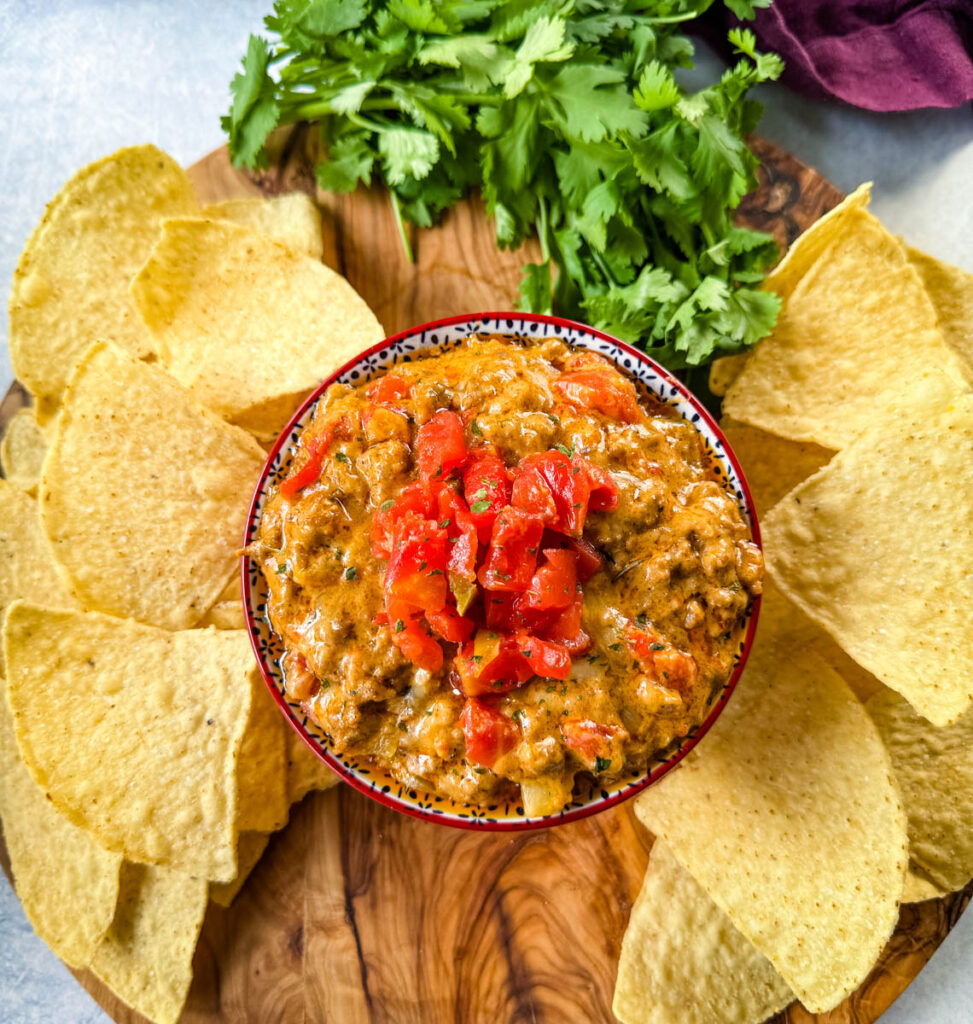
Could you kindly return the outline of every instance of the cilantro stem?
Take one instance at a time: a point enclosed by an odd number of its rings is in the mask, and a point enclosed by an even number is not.
[[[389,194],[391,203],[396,219],[398,231],[407,259],[411,263],[415,263],[413,252],[411,247],[397,194],[394,188],[389,188]]]
[[[538,219],[536,223],[536,230],[540,243],[543,263],[548,263],[550,260],[550,252],[548,242],[548,217],[547,204],[543,194],[538,194],[538,208],[539,212]]]
[[[607,264],[599,252],[594,247],[590,246],[588,248],[593,259],[609,285],[619,285]]]

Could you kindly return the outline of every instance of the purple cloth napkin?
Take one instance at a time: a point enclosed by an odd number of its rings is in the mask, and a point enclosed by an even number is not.
[[[835,98],[874,111],[894,111],[930,107],[951,108],[973,99],[973,0],[776,0],[772,7],[757,11],[755,19],[747,24],[755,32],[761,49],[778,52],[787,64],[782,80],[797,91],[817,97]],[[739,22],[720,5],[709,11],[723,29]]]

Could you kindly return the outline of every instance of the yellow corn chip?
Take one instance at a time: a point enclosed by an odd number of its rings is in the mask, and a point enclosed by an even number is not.
[[[172,629],[187,628],[198,621],[222,591],[236,565],[236,553],[242,541],[248,505],[265,456],[249,435],[218,420],[164,372],[136,361],[114,345],[98,343],[84,356],[66,394],[58,429],[45,464],[41,492],[44,525],[57,561],[76,596],[86,607]]]
[[[196,945],[206,911],[208,886],[206,882],[169,869],[125,862],[116,916],[91,965],[93,972],[125,1003],[157,1024],[175,1024],[182,1011],[192,979],[192,964]]]
[[[231,630],[246,629],[246,617],[242,606],[238,599],[233,601],[220,601],[213,605],[202,619],[199,625],[203,627],[211,625],[219,629]]]
[[[965,395],[940,414],[898,417],[872,429],[782,500],[763,520],[768,567],[786,594],[833,637],[855,661],[907,698],[919,713],[940,727],[958,719],[973,700],[973,529],[973,396]]]
[[[616,1017],[625,1024],[759,1024],[793,1001],[794,995],[764,956],[734,927],[731,921],[681,865],[663,841],[657,840],[652,848],[650,862],[623,939],[612,1008]]]
[[[95,613],[56,611],[16,601],[8,610],[4,631],[10,704],[22,757],[36,782],[46,791],[53,805],[107,848],[126,854],[126,859],[169,866],[210,880],[230,881],[236,873],[237,760],[251,704],[253,656],[245,633],[210,630],[168,632]]]
[[[662,839],[739,930],[768,960],[811,1012],[828,1011],[862,983],[896,924],[907,864],[905,816],[892,778],[888,756],[869,717],[841,678],[811,651],[786,650],[759,637],[737,690],[713,729],[681,766],[637,799],[636,811],[643,823]]]
[[[34,930],[65,963],[77,969],[87,966],[115,914],[122,857],[101,847],[90,834],[72,824],[52,806],[20,760],[6,694],[6,682],[0,679],[0,819],[17,895]]]
[[[6,431],[0,444],[0,464],[5,478],[11,483],[29,493],[35,493],[40,478],[41,468],[46,451],[47,443],[42,430],[37,423],[32,409],[25,408],[18,411],[7,425]]]
[[[954,349],[964,361],[968,375],[973,374],[973,275],[936,259],[910,246],[905,246],[908,259],[917,270],[936,311],[940,327],[948,344]]]
[[[293,804],[301,800],[311,791],[326,790],[338,784],[340,780],[307,746],[295,730],[289,727],[285,731],[288,764],[287,771],[289,803]]]
[[[711,392],[715,395],[723,396],[742,371],[750,353],[744,352],[718,358],[711,364],[708,383]]]
[[[235,224],[204,219],[167,220],[160,241],[132,286],[136,304],[153,336],[163,365],[203,403],[227,420],[245,422],[251,409],[263,410],[285,396],[304,395],[344,363],[385,336],[372,311],[343,278],[321,264],[262,235]],[[294,410],[288,405],[277,426],[278,432]]]
[[[237,856],[238,873],[233,881],[226,883],[211,883],[210,888],[210,899],[221,907],[229,907],[235,899],[250,874],[261,858],[268,844],[270,835],[260,832],[241,832],[239,836]]]
[[[916,271],[908,261],[901,245],[868,213],[853,209],[839,222],[842,233],[834,235],[830,246],[784,296],[784,304],[774,333],[759,343],[724,398],[725,415],[780,436],[837,450],[846,446],[892,403],[911,404],[910,394],[917,390],[916,404],[927,403],[926,389],[944,386],[931,394],[934,406],[959,389],[964,379],[962,363],[943,338],[932,306]]]
[[[203,207],[203,214],[211,218],[235,222],[268,236],[297,252],[303,253],[318,261],[323,259],[322,227],[320,210],[310,196],[302,192],[294,192],[270,198],[243,198],[226,200]]]
[[[866,706],[887,747],[908,817],[910,855],[918,873],[930,880],[942,891],[949,892],[962,888],[973,876],[973,711],[966,712],[955,724],[942,728],[935,727],[915,712],[908,702],[893,691],[886,690],[873,696]]]
[[[6,481],[0,480],[0,621],[9,603],[19,598],[63,608],[75,608],[76,602],[60,579],[49,544],[42,530],[38,504],[36,500]]]
[[[240,832],[250,831],[269,832],[282,828],[286,823],[289,811],[286,751],[284,731],[287,727],[258,670],[255,665],[250,675],[252,694],[250,714],[239,755],[238,780],[238,811],[237,824]]]
[[[131,280],[148,257],[165,217],[193,214],[198,209],[187,176],[172,159],[152,145],[123,149],[80,170],[49,203],[45,215],[28,240],[14,276],[10,301],[10,352],[15,374],[38,400],[38,417],[43,423],[56,408],[73,366],[95,338],[110,339],[137,357],[151,353],[152,341],[133,305],[130,293]]]
[[[740,461],[758,513],[760,517],[795,486],[828,462],[834,452],[811,443],[790,441],[731,419],[725,418],[721,422],[721,427],[732,449]]]
[[[910,870],[907,876],[902,899],[902,903],[907,904],[922,902],[932,899],[937,899],[946,894],[930,881],[923,877],[914,873]]]

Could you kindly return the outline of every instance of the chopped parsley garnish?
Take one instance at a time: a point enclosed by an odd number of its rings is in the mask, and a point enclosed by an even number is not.
[[[337,461],[344,463],[349,463],[350,461],[349,457],[345,453],[337,451],[334,456]]]
[[[471,432],[474,436],[482,437],[482,431],[475,417],[471,422],[470,426]]]
[[[349,581],[357,579],[357,569],[355,566],[351,566],[345,569],[344,578]]]
[[[557,443],[554,447],[569,458],[574,458],[575,450],[573,445],[569,447],[561,443]]]
[[[474,514],[480,514],[487,511],[490,506],[490,500],[476,500],[470,507],[470,511]]]
[[[665,645],[661,643],[651,643],[649,649],[655,651],[660,651],[665,649]]]
[[[595,766],[596,773],[601,773],[607,770],[611,767],[611,763],[610,759],[600,757],[596,757]]]
[[[395,632],[400,633],[405,630],[405,625],[402,619],[397,619],[395,626]]]
[[[394,499],[388,499],[383,501],[380,507],[381,512],[386,512],[390,510],[395,504]]]

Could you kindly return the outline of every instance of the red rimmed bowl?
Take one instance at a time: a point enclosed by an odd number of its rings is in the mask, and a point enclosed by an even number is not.
[[[605,786],[579,775],[571,801],[555,814],[530,818],[516,802],[486,806],[459,804],[444,797],[408,788],[369,760],[338,755],[332,748],[329,736],[307,717],[298,703],[287,698],[280,663],[285,648],[266,617],[267,588],[262,574],[251,558],[242,558],[242,582],[250,639],[264,678],[279,708],[307,746],[344,780],[379,803],[406,814],[455,827],[505,831],[532,829],[570,822],[612,807],[648,787],[674,768],[711,728],[736,687],[754,638],[759,609],[759,598],[751,605],[747,627],[729,680],[712,698],[706,719],[679,742],[661,753],[646,771]],[[318,402],[331,383],[360,384],[429,350],[454,348],[471,334],[491,334],[535,341],[552,337],[575,347],[593,350],[614,363],[698,430],[719,474],[749,524],[755,543],[760,544],[759,530],[749,490],[737,460],[716,423],[702,405],[678,380],[642,353],[615,338],[581,324],[555,317],[520,313],[489,313],[459,316],[431,322],[391,337],[367,350],[334,373],[300,407],[271,450],[255,492],[248,517],[245,544],[255,539],[269,489],[286,477],[303,428],[310,420]]]

